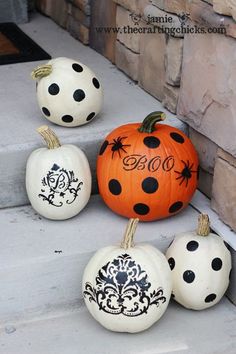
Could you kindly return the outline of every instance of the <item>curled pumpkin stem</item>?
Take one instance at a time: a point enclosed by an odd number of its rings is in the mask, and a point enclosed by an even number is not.
[[[121,243],[121,248],[124,248],[125,250],[134,246],[133,240],[135,232],[136,232],[137,225],[139,221],[139,218],[133,219],[134,218],[130,219],[126,229],[124,237],[122,242]]]
[[[150,113],[144,120],[140,127],[139,127],[138,131],[144,133],[151,133],[156,130],[155,125],[156,123],[162,121],[166,119],[166,116],[164,112],[159,111],[155,111],[155,112]]]
[[[32,71],[31,74],[32,79],[40,79],[49,75],[52,73],[52,65],[46,64],[45,65],[39,66]]]
[[[46,125],[43,125],[37,129],[37,131],[43,138],[47,145],[48,149],[54,149],[60,147],[61,145],[59,140],[55,133]]]
[[[197,235],[202,236],[208,236],[210,233],[210,223],[209,216],[206,214],[200,214],[198,218],[198,222]]]

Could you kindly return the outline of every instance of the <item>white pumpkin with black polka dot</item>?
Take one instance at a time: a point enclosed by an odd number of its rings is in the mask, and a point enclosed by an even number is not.
[[[82,125],[87,123],[94,119],[95,117],[101,110],[103,102],[103,91],[100,83],[94,72],[85,65],[75,60],[61,57],[61,58],[52,59],[45,65],[37,67],[32,73],[32,77],[37,80],[37,97],[39,106],[44,117],[56,124],[68,127],[73,127]]]
[[[216,234],[210,233],[209,220],[208,216],[202,214],[199,218],[198,230],[193,232],[188,232],[177,235],[167,250],[166,255],[168,261],[172,272],[173,287],[172,296],[177,302],[187,308],[195,310],[200,310],[208,308],[216,304],[220,301],[228,287],[229,283],[229,278],[231,267],[231,254],[222,238]]]

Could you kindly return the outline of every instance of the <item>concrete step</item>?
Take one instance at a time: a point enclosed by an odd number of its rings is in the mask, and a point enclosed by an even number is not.
[[[96,250],[107,245],[120,243],[127,224],[127,219],[117,216],[106,207],[98,195],[92,197],[87,207],[75,218],[65,221],[57,222],[43,219],[28,206],[0,210],[0,223],[1,227],[0,244],[0,277],[1,281],[0,302],[0,322],[26,320],[62,309],[77,307],[82,300],[81,289],[82,274],[86,264]],[[180,214],[165,220],[149,223],[140,223],[137,229],[136,242],[149,242],[157,247],[162,251],[166,250],[175,233],[195,229],[198,212],[190,206]]]
[[[77,59],[89,66],[96,72],[104,88],[105,101],[102,113],[89,124],[76,128],[71,129],[53,125],[42,117],[36,99],[35,84],[30,77],[30,71],[43,62],[34,62],[0,66],[1,85],[0,86],[1,108],[0,131],[0,183],[1,187],[0,208],[23,205],[28,203],[25,187],[25,167],[27,158],[33,150],[44,145],[41,139],[34,130],[39,126],[46,123],[52,127],[58,135],[62,143],[71,143],[78,144],[85,152],[88,157],[94,177],[95,175],[95,163],[100,144],[106,135],[117,126],[130,122],[140,121],[151,111],[163,109],[159,102],[136,85],[101,55],[77,41],[48,18],[35,14],[29,23],[20,26],[25,32],[53,57],[65,56]],[[164,110],[168,115],[167,123],[185,131],[187,127],[172,114]]]
[[[87,353],[92,354],[129,354],[133,353],[140,354],[165,354],[163,353],[188,354],[235,354],[236,350],[235,334],[236,318],[236,309],[225,297],[218,305],[207,310],[201,311],[190,311],[183,308],[172,301],[164,315],[156,324],[147,331],[134,335],[110,332],[106,330],[97,323],[92,318],[84,307],[78,308],[74,312],[57,314],[53,317],[35,320],[27,323],[22,323],[14,324],[14,322],[8,323],[0,331],[0,354],[7,354],[83,354]]]

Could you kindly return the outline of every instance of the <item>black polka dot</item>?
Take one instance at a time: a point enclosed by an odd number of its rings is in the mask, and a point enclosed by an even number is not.
[[[103,155],[103,153],[104,153],[106,149],[109,144],[110,143],[106,140],[105,140],[102,145],[100,149],[99,155]]]
[[[221,259],[219,258],[214,258],[212,261],[211,265],[213,270],[218,271],[222,268],[223,263]]]
[[[173,292],[171,295],[172,298],[175,298],[175,294]]]
[[[74,71],[78,72],[82,72],[83,71],[83,67],[77,63],[73,63],[75,64],[72,64],[72,67]]]
[[[196,241],[192,241],[188,242],[188,243],[186,247],[188,251],[194,251],[199,247],[199,243]]]
[[[121,194],[122,189],[121,185],[119,181],[115,179],[113,179],[109,181],[109,188],[110,192],[114,195],[118,195]]]
[[[135,212],[136,213],[140,215],[147,215],[149,213],[150,209],[146,204],[140,203],[136,203],[138,204],[135,204],[133,208]]]
[[[98,89],[100,88],[100,84],[98,80],[95,78],[94,77],[92,81],[94,86],[94,87]]]
[[[61,118],[63,122],[67,123],[71,123],[73,121],[73,117],[70,115],[65,115]]]
[[[78,102],[81,102],[85,97],[85,93],[82,89],[78,89],[74,92],[73,96],[74,100]]]
[[[183,274],[183,278],[185,282],[190,283],[192,283],[194,281],[195,277],[195,276],[194,272],[190,270],[186,270]]]
[[[216,294],[212,293],[213,294],[209,294],[205,299],[205,302],[208,303],[209,303],[215,300],[216,298]]]
[[[174,213],[178,211],[183,207],[183,203],[181,201],[177,201],[179,202],[176,202],[170,206],[169,211],[169,213]]]
[[[143,141],[145,145],[149,148],[157,148],[160,144],[160,140],[157,138],[153,136],[148,136],[150,137],[145,137]]]
[[[144,192],[149,194],[153,193],[157,191],[159,184],[158,186],[158,182],[157,179],[156,179],[152,177],[147,177],[149,178],[144,179],[142,183],[142,188]]]
[[[171,270],[173,270],[175,266],[175,261],[173,257],[170,257],[168,260],[169,265]]]
[[[174,132],[171,132],[170,135],[172,139],[178,143],[183,144],[185,140],[183,136],[178,133]]]
[[[49,94],[53,95],[57,95],[58,94],[60,90],[59,86],[55,83],[54,83],[50,85],[48,89]]]
[[[42,108],[43,113],[47,116],[50,116],[50,111],[45,107]]]
[[[93,119],[95,115],[95,112],[93,112],[89,114],[86,120],[89,121]]]

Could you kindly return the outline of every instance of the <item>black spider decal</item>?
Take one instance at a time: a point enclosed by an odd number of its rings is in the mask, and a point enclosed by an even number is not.
[[[188,159],[187,162],[186,162],[182,160],[180,161],[183,163],[184,167],[182,171],[173,171],[180,176],[176,177],[176,180],[180,180],[179,186],[180,185],[182,185],[185,180],[185,185],[187,188],[189,179],[191,179],[193,173],[197,173],[199,171],[197,170],[192,170],[194,164],[193,162],[190,166],[190,163]]]
[[[116,152],[118,152],[120,159],[121,157],[121,155],[120,150],[121,150],[126,153],[128,152],[124,149],[124,147],[128,147],[132,145],[127,144],[123,144],[122,141],[123,140],[127,138],[128,137],[118,137],[117,139],[113,139],[113,142],[108,144],[108,145],[112,145],[111,152],[112,150],[112,160],[115,153]]]

